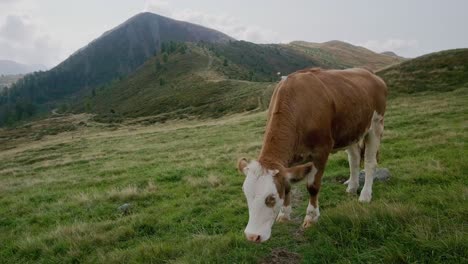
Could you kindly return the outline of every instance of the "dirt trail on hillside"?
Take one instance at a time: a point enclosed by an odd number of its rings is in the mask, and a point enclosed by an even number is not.
[[[213,82],[218,82],[226,79],[223,76],[217,72],[213,69],[213,65],[214,59],[213,55],[209,50],[203,49],[204,54],[208,57],[208,60],[206,65],[201,71],[200,69],[199,75],[206,79],[206,81]]]

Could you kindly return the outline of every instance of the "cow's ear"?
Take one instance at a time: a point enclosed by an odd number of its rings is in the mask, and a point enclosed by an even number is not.
[[[245,175],[247,175],[247,170],[248,160],[246,158],[242,158],[238,160],[237,167],[239,171],[240,172],[244,174]]]
[[[272,174],[270,175],[274,176],[278,175],[279,171],[278,169],[274,169],[272,170],[268,170],[269,174]]]
[[[309,163],[304,164],[285,169],[285,174],[286,178],[290,181],[295,182],[302,180],[306,175],[314,171],[316,171],[316,169],[313,163],[309,161]]]

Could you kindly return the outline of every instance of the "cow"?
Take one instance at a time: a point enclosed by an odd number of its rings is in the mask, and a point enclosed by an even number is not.
[[[377,164],[377,156],[384,127],[384,116],[386,107],[387,89],[385,82],[370,70],[358,68],[342,70],[325,70],[313,68],[298,71],[289,75],[279,82],[273,93],[269,106],[267,123],[261,151],[257,160],[248,161],[244,158],[238,160],[237,169],[246,176],[242,188],[247,200],[249,215],[248,223],[244,231],[247,239],[254,242],[264,242],[270,238],[272,227],[275,221],[281,222],[290,220],[291,208],[291,183],[306,179],[306,185],[310,197],[302,227],[307,228],[317,222],[320,215],[318,197],[324,172],[329,155],[339,150],[346,150],[349,162],[350,175],[346,192],[356,194],[359,187],[359,176],[361,159],[364,159],[365,174],[365,183],[359,197],[359,202],[371,202],[373,177]]]

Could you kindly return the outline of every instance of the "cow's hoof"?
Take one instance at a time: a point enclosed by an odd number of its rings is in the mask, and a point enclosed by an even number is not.
[[[306,215],[302,226],[303,228],[307,228],[316,223],[317,223],[320,216],[320,211],[318,207],[316,208],[312,205],[309,202],[309,204],[306,211]]]
[[[357,191],[359,187],[359,183],[357,182],[353,182],[349,180],[344,183],[347,185],[346,193],[354,195],[357,194]]]
[[[372,197],[372,193],[367,191],[362,191],[359,198],[359,201],[363,203],[369,203],[371,201]]]
[[[307,214],[302,225],[303,228],[306,229],[312,226],[318,222],[318,217],[314,218],[312,216],[308,215]]]
[[[346,194],[347,193],[351,195],[356,195],[357,193],[358,187],[354,187],[348,186],[346,190]]]
[[[291,221],[290,220],[290,216],[285,215],[280,213],[277,218],[276,221],[277,222],[282,223]]]

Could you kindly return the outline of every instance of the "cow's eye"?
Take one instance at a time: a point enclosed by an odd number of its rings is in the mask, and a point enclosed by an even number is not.
[[[276,200],[274,194],[270,194],[272,195],[267,196],[265,200],[265,204],[269,207],[271,208],[274,207],[274,206],[276,202]]]

